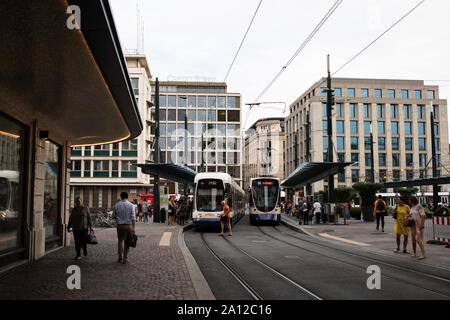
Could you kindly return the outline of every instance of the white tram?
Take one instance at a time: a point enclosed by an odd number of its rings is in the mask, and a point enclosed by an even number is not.
[[[194,204],[192,216],[193,225],[197,227],[215,227],[220,226],[220,217],[223,212],[221,201],[224,200],[230,208],[231,222],[231,226],[244,216],[245,210],[245,194],[241,187],[237,184],[229,174],[213,172],[211,172],[197,174],[194,181]]]
[[[249,213],[250,224],[254,224],[262,222],[272,222],[276,224],[279,224],[281,220],[280,191],[280,181],[278,178],[262,177],[250,179],[249,203],[250,205],[250,215]]]

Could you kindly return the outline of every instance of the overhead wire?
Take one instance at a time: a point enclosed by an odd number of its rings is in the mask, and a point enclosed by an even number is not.
[[[255,11],[248,27],[241,42],[229,68],[223,82],[226,82],[226,80],[230,72],[239,53],[244,42],[249,31],[257,13],[259,9],[262,2],[262,0],[260,0],[258,5]]]

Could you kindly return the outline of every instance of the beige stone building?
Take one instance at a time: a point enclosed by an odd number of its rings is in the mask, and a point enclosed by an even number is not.
[[[374,163],[375,181],[393,181],[432,176],[431,161],[431,126],[430,113],[434,111],[437,154],[439,162],[438,173],[443,175],[447,172],[442,166],[449,167],[447,101],[439,98],[439,86],[424,85],[424,81],[414,80],[332,78],[336,103],[333,107],[333,139],[334,161],[351,161],[357,164],[346,168],[344,173],[335,176],[335,187],[350,186],[357,181],[365,181],[371,171],[370,131],[373,135],[374,149]],[[314,84],[290,105],[290,114],[286,120],[286,132],[285,165],[287,177],[300,163],[307,161],[327,161],[327,142],[326,93],[322,91],[326,86],[326,79],[322,78]],[[319,181],[313,185],[312,193],[321,190],[327,182]],[[423,187],[424,191],[431,191],[431,187]],[[443,186],[443,192],[448,188]]]
[[[120,193],[124,191],[128,193],[130,201],[134,199],[140,200],[140,194],[149,194],[153,186],[150,176],[142,173],[141,169],[135,166],[136,163],[145,163],[149,156],[151,145],[154,139],[154,132],[152,132],[153,116],[151,112],[151,88],[150,83],[151,73],[145,54],[125,54],[127,67],[140,116],[143,121],[144,127],[141,135],[132,140],[103,145],[76,147],[71,151],[72,168],[70,181],[71,187],[71,206],[73,206],[75,198],[79,196],[83,199],[85,204],[91,208],[100,208],[104,209],[111,208],[120,197]]]
[[[285,138],[285,118],[265,118],[257,121],[246,131],[245,135],[244,158],[245,156],[244,167],[244,190],[248,190],[251,178],[265,176],[276,177],[283,181],[284,177],[284,160]]]

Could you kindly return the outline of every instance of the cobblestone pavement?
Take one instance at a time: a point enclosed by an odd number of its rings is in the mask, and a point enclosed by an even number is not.
[[[54,251],[34,263],[20,266],[10,271],[0,275],[0,300],[17,299],[116,299],[122,300],[149,299],[162,300],[197,299],[196,294],[182,252],[179,247],[177,239],[181,226],[169,227],[165,224],[153,223],[149,224],[138,222],[136,229],[138,239],[137,248],[130,248],[129,259],[129,264],[125,265],[117,263],[117,241],[115,228],[101,229],[95,229],[99,245],[88,245],[88,256],[75,262],[75,253],[72,236],[71,246]],[[81,270],[81,290],[68,290],[66,283],[69,276],[66,272],[69,265],[78,265]],[[158,246],[164,232],[172,232],[170,246]]]

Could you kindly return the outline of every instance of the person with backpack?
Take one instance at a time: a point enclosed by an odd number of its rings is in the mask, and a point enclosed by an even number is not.
[[[379,195],[377,200],[375,201],[374,216],[375,218],[376,216],[376,221],[377,225],[376,230],[378,231],[379,229],[380,221],[381,219],[382,231],[383,233],[384,231],[384,227],[385,223],[384,218],[386,211],[386,202],[383,200],[381,195]]]

